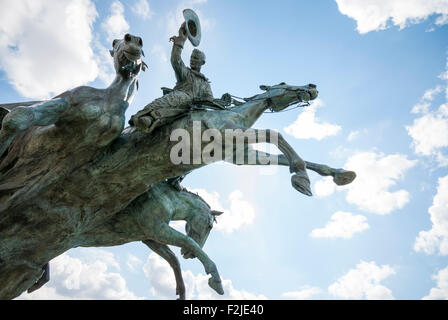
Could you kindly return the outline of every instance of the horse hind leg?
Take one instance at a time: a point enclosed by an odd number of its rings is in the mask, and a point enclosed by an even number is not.
[[[43,273],[41,277],[27,290],[27,293],[31,293],[39,289],[50,280],[50,272],[49,263],[46,263],[42,269],[43,269]]]
[[[159,243],[153,240],[143,240],[142,242],[146,245],[153,251],[158,254],[167,261],[173,270],[175,276],[176,282],[176,294],[179,295],[178,300],[185,300],[185,286],[182,275],[180,264],[176,256],[170,249],[167,245]]]
[[[208,281],[209,286],[216,291],[220,295],[224,294],[221,279],[215,264],[200,247],[193,239],[183,234],[172,228],[167,224],[164,223],[159,225],[156,229],[157,233],[153,235],[152,239],[163,244],[176,246],[193,253],[200,261],[203,265],[206,273],[211,275]]]

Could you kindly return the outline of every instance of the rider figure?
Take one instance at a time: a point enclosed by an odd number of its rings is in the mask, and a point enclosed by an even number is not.
[[[181,57],[181,53],[185,42],[187,38],[186,33],[185,23],[183,23],[179,30],[179,35],[169,38],[173,43],[171,58],[171,63],[175,73],[177,81],[176,85],[172,91],[146,105],[143,109],[131,117],[130,124],[145,133],[149,133],[158,127],[173,121],[176,118],[185,114],[195,102],[206,101],[213,102],[213,96],[208,79],[200,72],[201,68],[205,63],[205,54],[198,49],[194,49],[191,55],[190,62],[190,68],[186,67]]]

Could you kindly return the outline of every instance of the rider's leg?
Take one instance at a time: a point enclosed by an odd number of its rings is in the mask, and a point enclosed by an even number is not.
[[[181,91],[173,91],[157,99],[156,99],[147,105],[141,110],[131,117],[129,124],[134,125],[140,130],[145,133],[149,133],[159,126],[165,123],[165,120],[179,115],[185,112],[188,107],[193,101],[191,96]]]

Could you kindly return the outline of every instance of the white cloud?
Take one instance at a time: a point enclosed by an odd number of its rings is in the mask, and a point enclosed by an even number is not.
[[[438,272],[437,274],[432,276],[432,277],[437,283],[437,287],[435,288],[431,288],[429,295],[428,295],[422,298],[426,300],[430,300],[441,299],[448,300],[448,267],[446,267]]]
[[[262,294],[256,294],[249,292],[245,290],[238,290],[234,288],[231,280],[222,279],[222,284],[224,291],[224,295],[219,295],[213,290],[208,286],[208,278],[210,277],[200,274],[196,275],[196,280],[195,284],[196,288],[197,299],[202,300],[259,300],[265,300],[268,298]]]
[[[110,43],[110,47],[106,47],[102,45],[98,40],[93,43],[93,47],[95,51],[95,60],[97,64],[99,70],[98,77],[104,84],[109,85],[114,79],[116,75],[112,58],[109,51],[112,49],[112,43]]]
[[[347,141],[352,142],[355,140],[359,139],[360,136],[366,135],[370,132],[365,128],[361,130],[356,130],[350,131],[348,136],[347,137]]]
[[[413,167],[418,162],[415,160],[408,160],[406,155],[396,154],[387,156],[381,153],[367,152],[359,152],[349,158],[343,167],[348,170],[355,171],[357,175],[356,179],[350,184],[345,186],[336,186],[331,177],[326,177],[318,181],[314,185],[315,194],[322,197],[330,195],[336,191],[347,190],[346,199],[348,202],[356,205],[362,210],[378,214],[387,214],[396,209],[402,208],[405,204],[409,202],[409,193],[405,190],[390,191],[390,188],[394,186],[398,181],[402,179],[407,170]]]
[[[118,273],[109,271],[109,268],[115,268],[120,267],[118,263],[110,252],[98,249],[89,249],[93,251],[89,255],[84,252],[83,258],[74,258],[65,253],[54,259],[50,263],[50,281],[44,286],[38,290],[30,294],[24,293],[17,299],[139,299],[127,288],[125,279]]]
[[[143,267],[143,270],[151,286],[151,294],[155,297],[163,299],[172,299],[176,298],[175,289],[176,285],[174,273],[168,262],[163,259],[155,253],[151,253]],[[182,272],[186,289],[186,299],[192,299],[194,292],[194,281],[190,280],[195,277],[192,275],[191,271]]]
[[[355,131],[351,131],[348,136],[347,139],[347,140],[351,142],[352,141],[357,137],[359,136],[360,132],[356,130]]]
[[[412,107],[411,113],[417,114],[422,113],[427,113],[431,105],[430,103],[426,101],[422,101]]]
[[[433,101],[434,97],[441,92],[442,92],[442,87],[443,86],[439,85],[435,87],[436,88],[426,90],[422,98],[422,100],[431,101]]]
[[[182,13],[185,8],[189,8],[195,11],[199,18],[201,26],[202,33],[207,33],[208,37],[209,37],[215,22],[211,19],[204,16],[198,5],[201,5],[207,2],[207,0],[184,0],[179,3],[174,12],[168,13],[165,19],[166,23],[167,36],[168,38],[174,35],[177,35],[180,27],[185,20]]]
[[[121,270],[120,265],[116,259],[114,254],[111,252],[102,249],[94,248],[81,248],[78,250],[79,258],[85,263],[93,263],[97,261],[101,261],[103,262],[109,267],[116,268],[114,269]]]
[[[137,257],[131,254],[128,254],[126,264],[127,268],[133,272],[137,272],[138,269],[137,268],[141,266],[143,262]]]
[[[329,221],[324,228],[315,229],[311,232],[311,236],[315,238],[343,238],[347,239],[352,237],[354,233],[361,232],[369,228],[366,217],[361,215],[353,215],[352,213],[339,211],[332,215]]]
[[[110,14],[107,18],[102,24],[102,27],[106,33],[107,37],[107,40],[111,42],[115,39],[119,39],[123,38],[124,34],[129,31],[129,25],[124,16],[124,8],[120,1],[115,0],[111,5],[110,10]]]
[[[210,193],[203,189],[190,190],[199,194],[210,206],[214,210],[223,211],[224,213],[216,218],[218,223],[213,228],[217,230],[229,233],[239,229],[244,226],[252,224],[255,217],[255,211],[253,205],[244,199],[243,193],[239,190],[235,190],[229,195],[228,200],[230,203],[230,209],[225,209],[221,203],[217,192]]]
[[[448,80],[448,58],[447,58],[445,71],[439,75],[439,78],[442,80]],[[448,87],[446,93],[447,93],[446,97],[448,100]]]
[[[362,34],[367,32],[388,29],[390,19],[393,25],[398,26],[402,29],[411,24],[419,23],[434,14],[439,15],[434,23],[437,25],[443,25],[448,23],[448,1],[444,0],[365,0],[361,1],[355,0],[336,0],[340,12],[356,20],[358,32]]]
[[[22,1],[3,1],[0,13],[0,68],[4,70],[12,86],[24,97],[35,99],[47,99],[66,90],[94,80],[98,74],[98,67],[91,47],[92,39],[92,25],[98,15],[94,5],[90,0],[70,0],[66,1],[50,0],[41,1],[35,0],[24,0]]]
[[[186,221],[182,220],[177,220],[179,221],[170,221],[169,223],[170,227],[171,227],[176,230],[180,232],[185,233],[185,231]]]
[[[439,26],[443,25],[448,24],[448,14],[444,14],[438,17],[437,18],[435,22],[435,24]]]
[[[417,104],[412,108],[411,113],[420,114],[420,117],[416,118],[411,126],[406,126],[406,130],[413,140],[412,145],[416,154],[429,157],[435,160],[439,166],[448,166],[448,84],[443,85],[438,85],[434,88],[428,89]],[[431,104],[437,95],[445,90],[446,94],[446,99],[445,103],[440,105],[437,109],[431,108]],[[448,81],[448,58],[445,72],[438,76],[440,79]]]
[[[323,102],[318,97],[311,106],[306,108],[297,118],[295,122],[288,126],[283,129],[288,134],[293,136],[298,139],[312,139],[321,140],[326,137],[335,135],[341,130],[340,126],[321,121],[316,115],[317,108],[324,106]]]
[[[394,269],[387,265],[377,266],[375,262],[367,262],[361,261],[356,267],[340,278],[328,288],[329,293],[339,298],[348,299],[364,299],[373,300],[377,299],[381,300],[390,299],[394,299],[391,290],[381,284],[382,281],[391,275],[395,274]]]
[[[302,287],[297,291],[287,292],[282,294],[282,297],[284,297],[289,299],[302,300],[310,299],[314,296],[321,293],[322,291],[321,289],[317,287],[306,286]]]
[[[186,299],[197,299],[201,300],[220,299],[240,300],[267,299],[264,295],[251,293],[244,290],[238,290],[234,288],[231,280],[221,279],[224,291],[224,295],[219,295],[212,289],[208,285],[209,276],[204,274],[198,274],[195,276],[190,270],[182,272],[186,289]],[[172,299],[176,298],[175,291],[175,281],[174,274],[168,263],[155,254],[151,253],[144,267],[145,274],[152,286],[152,290],[151,292],[155,297],[163,299]]]
[[[360,152],[350,157],[345,164],[344,168],[355,171],[357,175],[356,179],[350,184],[339,189],[347,189],[346,200],[350,203],[357,205],[360,209],[377,214],[387,214],[396,209],[402,208],[405,204],[409,202],[409,193],[403,189],[392,191],[389,189],[402,179],[406,171],[414,166],[417,161],[413,160],[408,160],[406,155],[397,154],[389,155],[385,155],[381,153],[367,152]]]
[[[328,196],[334,193],[336,189],[336,185],[333,181],[333,177],[324,177],[324,178],[314,183],[314,194],[319,197],[323,197]]]
[[[438,184],[437,193],[434,197],[432,206],[428,210],[432,224],[430,231],[421,231],[416,239],[414,246],[414,250],[418,252],[422,251],[428,254],[433,254],[437,252],[442,255],[448,255],[448,176],[446,176],[438,179]]]
[[[138,0],[133,4],[132,9],[132,11],[137,15],[143,18],[144,19],[150,19],[153,15],[154,14],[150,8],[149,4],[147,0]]]
[[[154,44],[156,45],[153,45],[151,52],[154,56],[157,56],[161,61],[165,63],[168,62],[168,55],[166,50],[163,46],[159,44]]]
[[[448,165],[448,157],[446,154],[446,149],[448,146],[448,104],[442,104],[437,111],[432,112],[428,111],[421,117],[414,120],[413,125],[405,127],[408,133],[412,138],[414,150],[416,154],[435,157],[436,160],[440,166],[444,166]]]

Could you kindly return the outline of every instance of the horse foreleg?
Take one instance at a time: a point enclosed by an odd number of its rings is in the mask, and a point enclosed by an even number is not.
[[[20,133],[33,126],[44,126],[52,124],[58,121],[61,114],[68,108],[69,104],[65,98],[56,99],[47,101],[31,106],[23,106],[14,108],[4,116],[0,131],[0,157],[3,155],[15,137]]]
[[[312,196],[310,185],[310,181],[307,174],[305,160],[304,162],[291,146],[283,137],[280,133],[270,129],[261,129],[241,128],[234,128],[243,130],[232,130],[231,136],[225,135],[226,143],[226,147],[229,143],[233,143],[233,136],[243,142],[245,138],[252,134],[259,139],[248,139],[248,144],[264,142],[276,145],[286,158],[290,169],[290,173],[295,173],[291,178],[292,186],[297,190],[305,195]]]
[[[179,295],[178,300],[185,300],[185,287],[182,275],[180,264],[176,256],[167,245],[159,243],[153,240],[143,240],[142,242],[146,245],[153,251],[159,255],[167,261],[173,270],[175,276],[176,282],[176,294]]]
[[[341,168],[338,169],[332,168],[326,165],[309,162],[305,160],[306,168],[316,172],[317,173],[322,176],[332,176],[335,183],[340,186],[348,184],[352,182],[356,177],[356,173],[353,171],[345,170]]]
[[[219,274],[215,264],[207,255],[195,241],[191,238],[183,234],[172,228],[168,224],[162,223],[156,228],[153,229],[157,231],[152,237],[152,239],[163,244],[176,246],[188,251],[195,255],[200,261],[202,263],[207,274],[211,274],[211,277],[208,281],[209,286],[213,289],[219,294],[224,294],[223,288]]]
[[[340,186],[348,184],[352,182],[356,177],[356,172],[347,170],[340,168],[333,168],[323,164],[320,164],[307,161],[304,161],[307,169],[315,172],[322,176],[329,176],[333,177],[333,181]],[[288,159],[283,154],[275,155],[270,154],[262,151],[256,150],[248,146],[245,150],[245,159],[255,159],[255,163],[247,161],[245,161],[244,165],[272,165],[270,160],[277,156],[275,163],[276,165],[285,166],[290,166]],[[236,164],[238,164],[233,157],[229,162]]]

